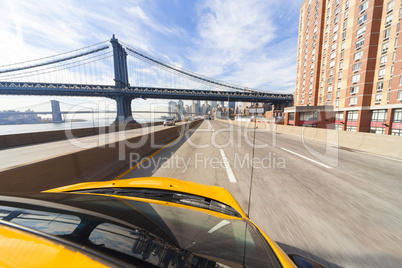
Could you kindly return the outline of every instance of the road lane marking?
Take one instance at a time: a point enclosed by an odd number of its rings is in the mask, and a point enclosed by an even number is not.
[[[356,150],[352,150],[354,149],[350,150],[353,152],[360,153],[368,155],[382,158],[391,160],[395,161],[402,162],[402,160],[393,158],[391,157],[384,156],[375,154],[362,151]]]
[[[310,161],[317,164],[322,166],[328,169],[332,169],[333,168],[329,166],[314,160],[304,156],[292,151],[282,147],[279,148],[281,149],[288,152],[298,156],[302,158]]]
[[[197,125],[195,126],[184,133],[172,141],[167,144],[163,147],[150,155],[135,165],[119,175],[112,179],[113,180],[117,180],[123,177],[136,168],[144,163],[157,154],[161,151],[163,150],[172,143],[176,141],[178,139],[184,135],[188,132],[194,129],[194,127],[199,126]]]
[[[237,181],[233,172],[231,168],[228,160],[225,155],[224,151],[221,148],[220,151],[222,158],[223,161],[228,175],[229,181],[232,183],[237,183]]]

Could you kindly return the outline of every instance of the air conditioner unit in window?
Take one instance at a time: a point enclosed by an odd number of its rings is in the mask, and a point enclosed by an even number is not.
[[[391,26],[392,21],[388,22],[385,24],[385,27],[389,26],[390,24]]]
[[[384,76],[379,76],[378,80],[379,78],[379,80],[384,78]]]
[[[386,49],[382,49],[382,53],[386,53],[388,49],[389,48],[384,48]]]
[[[387,63],[384,62],[380,63],[380,67],[387,65],[385,64]]]

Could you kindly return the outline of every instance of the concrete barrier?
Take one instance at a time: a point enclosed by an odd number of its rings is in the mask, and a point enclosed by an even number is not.
[[[16,134],[4,135],[0,136],[0,149],[8,148],[12,147],[29,145],[41,143],[54,141],[67,139],[66,130],[58,130],[54,131],[49,131],[29,133]],[[119,131],[119,126],[115,125],[103,127],[97,127],[77,129],[67,129],[76,138],[108,133],[112,132]],[[127,124],[123,130],[138,129],[136,128],[155,126],[164,124],[161,122],[153,122],[155,123],[137,124]]]
[[[275,131],[278,133],[290,135],[304,139],[327,143],[333,145],[366,152],[379,155],[398,159],[402,159],[402,137],[398,136],[373,134],[373,133],[354,132],[346,131],[341,131],[329,129],[315,128],[297,126],[279,125],[275,125],[258,122],[257,125],[259,129],[267,129],[267,131]],[[230,120],[231,123],[238,125],[246,125],[241,121],[236,121]],[[250,123],[249,127],[253,127],[253,123]],[[229,122],[227,120],[219,120],[222,121]]]
[[[14,168],[0,173],[0,192],[34,192],[76,183],[90,181],[99,181],[109,179],[112,175],[120,173],[130,165],[130,153],[137,153],[142,157],[148,155],[161,147],[154,147],[153,139],[156,139],[158,144],[165,144],[177,138],[187,130],[196,126],[203,121],[196,121],[185,124],[171,127],[147,134],[137,136],[121,141],[107,144],[106,146],[80,150],[76,152]],[[132,146],[139,142],[143,137],[145,142],[138,147]],[[118,158],[123,155],[122,159]]]

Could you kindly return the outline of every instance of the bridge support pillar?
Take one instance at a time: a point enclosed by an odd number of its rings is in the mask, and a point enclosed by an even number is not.
[[[133,118],[132,114],[131,105],[132,98],[131,97],[123,96],[120,95],[113,98],[116,100],[117,106],[117,115],[114,124],[129,123],[137,123]]]
[[[51,100],[52,116],[52,121],[55,123],[59,123],[63,122],[61,115],[60,108],[60,106],[59,101],[55,100]]]

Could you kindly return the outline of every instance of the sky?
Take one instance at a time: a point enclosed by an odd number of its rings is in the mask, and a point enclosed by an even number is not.
[[[92,45],[110,39],[114,33],[116,38],[153,56],[196,73],[230,83],[271,92],[294,93],[297,53],[298,18],[301,0],[243,0],[239,1],[229,0],[100,0],[0,0],[0,65],[15,63],[53,55]],[[85,103],[114,102],[108,99],[94,98],[75,98],[48,96],[39,97],[29,96],[0,96],[0,110],[13,109],[45,102],[51,99],[57,99],[70,104]],[[167,103],[162,100],[133,100],[133,105],[140,109],[151,103]]]

